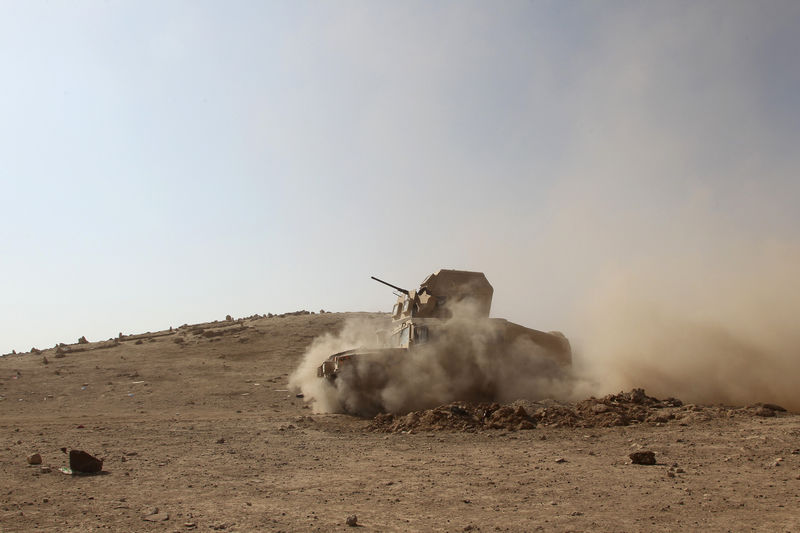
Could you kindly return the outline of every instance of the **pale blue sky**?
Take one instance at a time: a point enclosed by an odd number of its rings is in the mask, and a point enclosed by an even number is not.
[[[495,314],[543,329],[570,331],[574,311],[609,268],[663,252],[701,251],[712,265],[719,240],[755,254],[767,242],[799,244],[800,2],[376,2],[0,1],[0,353],[47,347],[85,335],[92,340],[232,316],[298,310],[389,310],[393,296],[368,278],[370,274],[411,287],[439,267],[484,270],[495,287]]]

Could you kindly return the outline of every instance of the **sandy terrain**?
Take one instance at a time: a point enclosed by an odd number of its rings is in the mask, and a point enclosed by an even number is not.
[[[0,358],[0,477],[0,531],[83,531],[101,529],[116,531],[346,531],[348,515],[353,515],[363,531],[800,531],[800,416],[764,408],[735,409],[716,406],[659,405],[642,411],[643,422],[625,426],[591,427],[568,413],[607,414],[617,408],[617,400],[576,405],[526,404],[525,415],[533,420],[534,429],[494,429],[466,424],[472,406],[449,406],[433,413],[365,420],[343,415],[316,415],[287,389],[287,380],[311,340],[322,332],[338,330],[350,314],[300,315],[221,322],[123,338],[118,341],[68,345],[62,357],[53,350]],[[58,471],[69,462],[61,448],[84,450],[105,460],[103,475],[73,476]],[[655,451],[656,466],[632,465],[628,454],[638,450]],[[27,464],[27,456],[40,453],[45,467]]]

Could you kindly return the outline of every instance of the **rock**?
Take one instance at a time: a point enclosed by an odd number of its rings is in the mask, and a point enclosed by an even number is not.
[[[554,461],[557,463],[564,463],[568,461],[564,458],[558,458]]]
[[[28,456],[27,459],[27,463],[31,465],[41,465],[42,463],[42,458],[40,454],[39,453],[35,453],[33,454]]]
[[[775,410],[769,408],[765,406],[758,406],[754,411],[754,415],[762,417],[772,417],[776,416]]]
[[[151,522],[156,522],[165,521],[169,520],[169,514],[164,512],[165,513],[155,513],[146,515],[142,517],[143,520]]]
[[[51,473],[52,471],[52,469],[48,466],[41,466],[40,468],[40,472],[45,474],[47,473]]]
[[[144,343],[143,342],[141,339],[137,339],[139,340],[136,340],[134,344],[136,345],[140,345]]]
[[[233,319],[231,315],[226,315],[225,320],[228,321],[232,321]]]
[[[358,526],[357,517],[356,515],[349,515],[346,519],[346,525],[350,527],[354,527]]]
[[[36,347],[32,347],[30,351],[30,353],[36,354],[37,355],[41,354],[41,350],[37,349]]]
[[[65,351],[62,346],[58,345],[55,351],[55,357],[58,358],[63,358],[65,355]]]
[[[97,473],[102,471],[103,464],[103,460],[97,458],[81,450],[70,450],[69,455],[70,467],[73,472],[88,473]]]
[[[647,398],[644,389],[640,388],[635,388],[629,393],[631,402],[639,404],[644,403]]]
[[[43,364],[45,365],[49,364],[49,362],[46,356],[43,356],[42,361]]]
[[[642,451],[634,452],[629,455],[629,456],[633,464],[646,465],[656,465],[655,452],[647,450]]]
[[[78,344],[88,344],[88,341],[85,336],[81,336],[78,340]]]

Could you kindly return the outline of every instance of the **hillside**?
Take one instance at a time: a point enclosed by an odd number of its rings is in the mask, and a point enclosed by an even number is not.
[[[550,531],[797,530],[800,526],[800,420],[796,415],[767,407],[690,406],[623,395],[573,404],[542,402],[503,411],[514,424],[480,425],[475,405],[453,405],[396,417],[385,415],[366,420],[340,414],[315,414],[289,390],[286,382],[314,337],[341,329],[348,318],[373,316],[366,313],[323,313],[250,318],[191,325],[107,341],[70,344],[34,353],[0,357],[0,472],[5,484],[0,499],[0,530],[281,531],[350,530],[345,521],[351,514],[368,531]],[[61,448],[84,450],[104,460],[103,475],[64,475],[58,470],[69,463]],[[629,453],[640,450],[655,451],[656,466],[630,465]],[[589,427],[574,416],[592,416],[602,421],[623,413],[627,425],[597,423]],[[39,452],[44,467],[27,464],[26,457]],[[521,426],[513,413],[525,413],[533,422]]]

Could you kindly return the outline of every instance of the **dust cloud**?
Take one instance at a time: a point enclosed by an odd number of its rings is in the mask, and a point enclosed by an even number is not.
[[[674,396],[690,402],[744,405],[756,402],[772,402],[793,410],[800,410],[800,394],[796,384],[800,369],[800,284],[797,279],[800,263],[800,248],[774,242],[734,244],[721,236],[712,253],[671,251],[671,256],[655,254],[648,259],[626,267],[619,265],[587,297],[575,325],[582,333],[575,369],[586,379],[592,381],[594,390],[599,394],[641,386],[654,396]]]
[[[325,380],[317,377],[317,367],[331,355],[347,350],[365,347],[375,347],[377,343],[377,332],[384,330],[390,326],[388,315],[385,319],[369,318],[360,318],[348,320],[341,331],[336,334],[328,333],[316,338],[307,349],[299,366],[292,374],[289,379],[289,386],[292,390],[303,394],[306,402],[310,402],[315,412],[330,413],[337,413],[352,410],[353,402],[357,400],[346,393],[342,394]],[[347,405],[352,408],[346,410]]]
[[[655,397],[676,397],[691,403],[743,405],[766,401],[800,412],[800,393],[795,382],[800,374],[800,281],[800,247],[773,239],[755,242],[746,236],[734,238],[717,234],[714,248],[693,247],[680,250],[661,238],[661,251],[647,250],[645,255],[626,263],[607,262],[604,270],[595,271],[594,284],[585,290],[574,310],[574,318],[565,327],[573,347],[573,364],[569,372],[558,366],[540,347],[526,340],[498,349],[502,321],[479,319],[467,305],[456,310],[439,337],[392,361],[390,376],[381,375],[368,390],[341,379],[335,387],[316,376],[316,368],[330,355],[347,349],[376,347],[376,331],[390,328],[389,320],[350,320],[339,334],[320,337],[310,347],[289,385],[302,392],[317,412],[350,412],[370,415],[379,410],[400,413],[433,407],[457,400],[510,402],[519,399],[538,400],[544,398],[572,401],[641,387]],[[374,380],[376,370],[363,361],[357,367],[357,374]]]
[[[389,322],[369,321],[349,321],[339,335],[327,335],[316,340],[307,351],[299,368],[290,378],[290,387],[301,392],[316,412],[346,412],[368,415],[381,411],[400,413],[433,407],[457,400],[510,402],[517,399],[536,400],[551,397],[564,398],[572,396],[577,384],[568,368],[563,367],[542,347],[525,338],[520,338],[507,345],[502,343],[504,322],[480,317],[474,306],[463,302],[451,308],[453,315],[441,328],[431,329],[431,341],[399,355],[386,352],[376,358],[360,357],[353,368],[354,375],[340,375],[334,385],[316,376],[316,368],[329,356],[345,349],[357,347],[376,348],[375,331]]]
[[[346,349],[377,347],[375,331],[389,328],[389,321],[349,321],[340,333],[315,340],[289,384],[303,393],[317,412],[348,412],[371,414],[378,410],[400,413],[433,407],[457,400],[510,402],[519,399],[538,400],[544,398],[572,401],[641,387],[655,397],[677,397],[686,402],[743,406],[759,402],[773,403],[800,412],[797,378],[800,373],[800,280],[800,247],[775,239],[753,240],[751,236],[714,234],[715,246],[678,248],[663,235],[659,242],[661,250],[647,249],[635,260],[605,263],[605,269],[596,268],[592,285],[584,290],[565,328],[573,348],[573,366],[567,373],[538,346],[525,340],[498,349],[502,321],[480,319],[467,307],[459,308],[448,322],[444,334],[391,362],[391,376],[381,376],[371,391],[340,379],[335,387],[316,376],[316,368],[330,355]],[[357,366],[358,375],[375,377],[375,369],[363,362]]]

